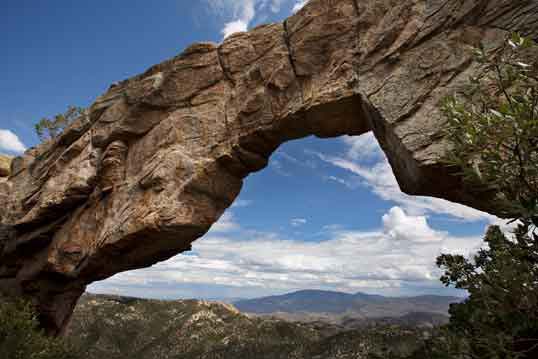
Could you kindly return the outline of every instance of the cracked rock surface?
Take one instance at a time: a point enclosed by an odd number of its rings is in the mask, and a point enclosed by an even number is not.
[[[111,86],[92,106],[59,137],[26,152],[23,156],[13,159],[9,170],[0,165],[0,291],[3,295],[28,297],[35,303],[43,326],[52,334],[62,332],[85,285],[125,270],[146,267],[189,249],[193,241],[205,234],[237,196],[247,174],[264,169],[272,152],[283,142],[311,135],[325,138],[373,131],[389,159],[402,190],[410,194],[436,196],[499,214],[491,194],[470,191],[439,162],[449,147],[443,136],[443,119],[438,109],[439,100],[460,88],[476,70],[471,49],[481,44],[492,49],[501,44],[507,32],[515,30],[538,37],[538,1],[526,0],[311,0],[303,9],[282,23],[265,25],[229,37],[220,45],[205,43],[192,45],[179,55],[153,67],[142,74]]]

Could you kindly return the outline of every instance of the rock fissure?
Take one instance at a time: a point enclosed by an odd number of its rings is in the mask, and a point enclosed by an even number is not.
[[[360,17],[361,14],[360,13],[358,0],[351,0],[353,1],[353,5],[357,16]]]
[[[223,74],[225,78],[232,86],[233,87],[235,87],[235,82],[228,69],[226,69],[222,60],[221,47],[219,47],[221,46],[217,47],[217,56],[219,64],[222,70]]]
[[[81,293],[88,284],[122,271],[145,267],[190,249],[192,242],[206,233],[238,195],[246,176],[265,167],[271,154],[284,142],[311,135],[324,138],[373,132],[387,156],[402,190],[410,194],[436,196],[502,215],[502,205],[492,193],[480,193],[466,186],[458,176],[441,161],[449,147],[440,129],[445,121],[437,106],[442,98],[462,88],[467,78],[478,70],[472,59],[472,46],[497,47],[512,29],[538,35],[538,2],[523,0],[442,0],[402,0],[310,0],[305,7],[282,23],[259,26],[246,33],[234,34],[219,45],[201,43],[133,78],[115,84],[89,108],[87,115],[74,122],[57,140],[41,144],[18,158],[0,161],[0,199],[4,205],[0,212],[0,294],[31,299],[39,312],[41,323],[52,335],[62,332]]]
[[[282,24],[283,26],[283,35],[284,43],[286,46],[289,62],[293,71],[294,77],[298,80],[299,78],[296,67],[293,57],[293,51],[290,40],[290,35],[287,24],[287,20],[284,20]]]

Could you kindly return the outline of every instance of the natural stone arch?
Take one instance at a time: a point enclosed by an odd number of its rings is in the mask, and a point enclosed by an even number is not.
[[[470,50],[481,42],[489,47],[499,45],[508,30],[518,30],[537,36],[538,3],[531,0],[311,0],[306,7],[283,23],[260,26],[247,33],[235,34],[219,45],[199,44],[131,79],[115,84],[89,108],[88,114],[74,123],[58,139],[43,144],[13,161],[10,178],[0,183],[0,197],[6,202],[0,216],[0,290],[5,295],[30,297],[36,304],[44,326],[53,334],[65,327],[76,302],[88,283],[108,277],[118,272],[148,266],[189,249],[192,242],[204,234],[238,195],[244,178],[250,173],[264,168],[271,153],[284,141],[313,134],[322,137],[361,134],[372,130],[387,155],[402,189],[409,194],[436,196],[500,214],[490,193],[477,193],[464,186],[440,161],[448,147],[442,132],[443,121],[438,109],[439,99],[459,88],[476,69]]]

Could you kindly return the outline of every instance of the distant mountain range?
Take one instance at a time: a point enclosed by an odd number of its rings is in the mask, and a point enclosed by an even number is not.
[[[460,302],[462,298],[443,296],[427,295],[411,297],[388,297],[358,293],[352,294],[332,291],[310,290],[303,290],[282,295],[237,301],[233,303],[236,308],[242,312],[266,316],[273,316],[289,320],[305,321],[324,320],[337,323],[352,319],[396,318],[408,316],[424,317],[433,316],[439,319],[447,316],[450,303]]]

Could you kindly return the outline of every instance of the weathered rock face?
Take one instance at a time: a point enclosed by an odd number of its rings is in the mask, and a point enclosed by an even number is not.
[[[115,85],[95,101],[87,115],[74,122],[56,141],[45,143],[13,161],[9,179],[0,184],[1,209],[0,214],[0,290],[6,295],[22,295],[33,299],[41,315],[43,325],[54,334],[64,328],[76,301],[88,283],[108,277],[118,272],[148,266],[189,249],[192,242],[204,234],[239,194],[244,177],[265,167],[272,152],[285,141],[313,134],[320,137],[361,134],[373,130],[391,163],[401,187],[408,193],[440,197],[495,212],[490,194],[472,192],[438,162],[448,148],[442,134],[443,121],[437,108],[440,99],[460,87],[476,69],[470,50],[481,42],[490,48],[502,43],[506,30],[518,30],[537,36],[538,2],[530,0],[311,0],[307,6],[283,23],[260,26],[247,33],[234,34],[221,44],[195,44],[174,58],[153,67],[145,73]]]
[[[10,170],[12,158],[7,156],[3,155],[0,154],[0,179],[4,179],[10,176],[11,170]]]

